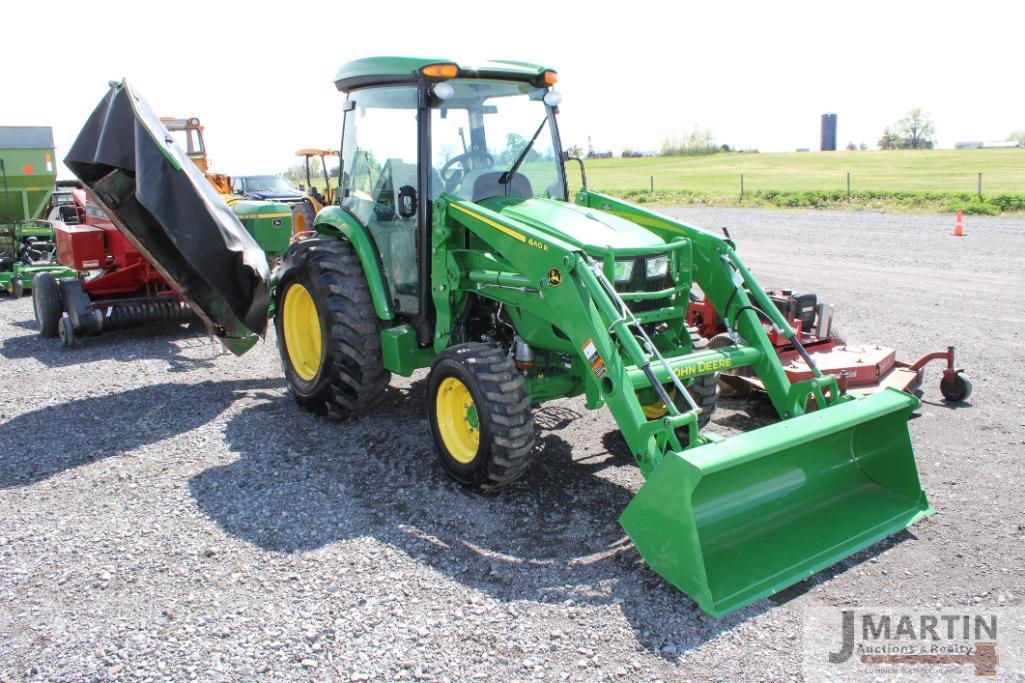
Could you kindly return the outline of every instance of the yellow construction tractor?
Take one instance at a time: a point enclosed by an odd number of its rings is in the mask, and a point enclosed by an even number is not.
[[[331,187],[327,158],[338,155],[337,150],[310,148],[297,150],[296,155],[305,159],[306,185],[303,189],[307,192],[303,200],[293,205],[292,210],[292,225],[294,234],[312,230],[314,219],[318,212],[326,206],[333,204],[335,200],[335,192]],[[311,170],[311,160],[315,158],[319,158],[324,182],[324,193],[320,192],[313,184]]]
[[[160,121],[193,163],[202,173],[229,206],[234,214],[265,251],[272,264],[276,263],[279,255],[287,248],[292,234],[290,208],[287,204],[271,201],[254,200],[234,193],[232,179],[228,174],[210,171],[210,162],[205,149],[204,128],[197,117],[178,118],[172,117],[160,117]]]
[[[227,174],[209,171],[210,163],[206,153],[203,132],[204,128],[197,117],[178,118],[172,117],[160,117],[161,122],[186,152],[187,156],[206,177],[219,193],[226,196],[232,195],[230,178]]]

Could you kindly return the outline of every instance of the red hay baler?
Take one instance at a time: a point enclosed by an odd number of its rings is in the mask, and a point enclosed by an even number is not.
[[[36,317],[42,336],[59,336],[65,346],[72,346],[76,337],[148,322],[185,322],[193,319],[194,313],[167,281],[122,233],[99,207],[88,201],[84,190],[77,189],[73,191],[74,202],[54,207],[49,216],[55,227],[58,261],[65,266],[90,273],[88,277],[55,279],[50,273],[42,273],[33,280],[33,297]]]

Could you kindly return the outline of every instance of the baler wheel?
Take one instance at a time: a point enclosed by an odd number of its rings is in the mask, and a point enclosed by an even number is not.
[[[948,381],[946,374],[940,384],[941,393],[946,401],[956,403],[966,401],[971,394],[973,389],[972,383],[961,374],[952,374],[953,380]]]
[[[70,348],[74,344],[75,340],[74,327],[71,319],[69,316],[65,316],[60,319],[59,326],[59,336],[63,346],[66,348]]]
[[[380,344],[380,332],[383,325],[373,306],[368,284],[359,258],[348,241],[336,238],[318,238],[296,242],[284,253],[279,271],[281,280],[276,289],[275,326],[281,363],[291,392],[301,406],[315,413],[340,418],[352,416],[370,408],[381,398],[391,376],[384,367]]]
[[[10,283],[11,292],[12,298],[20,298],[24,293],[24,284],[21,278],[13,278]]]
[[[58,337],[62,312],[59,284],[54,276],[48,272],[43,272],[36,275],[33,279],[32,293],[34,313],[39,329],[40,335],[44,337]]]
[[[438,356],[432,364],[427,390],[427,412],[431,434],[444,469],[453,479],[472,488],[501,486],[513,482],[522,475],[531,461],[535,440],[535,431],[529,397],[524,388],[524,381],[506,352],[493,345],[478,343],[468,343],[449,348]]]

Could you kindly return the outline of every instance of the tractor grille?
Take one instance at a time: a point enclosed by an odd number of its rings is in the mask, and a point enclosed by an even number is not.
[[[614,285],[619,293],[660,291],[672,287],[672,279],[668,272],[664,275],[654,278],[647,278],[645,271],[645,258],[641,257],[635,260],[630,280],[626,282],[619,282]],[[668,298],[660,299],[644,300],[628,302],[630,308],[635,314],[669,306],[670,302]]]

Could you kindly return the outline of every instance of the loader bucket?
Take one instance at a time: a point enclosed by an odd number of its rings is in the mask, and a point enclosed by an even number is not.
[[[251,347],[266,328],[269,299],[269,269],[265,254],[210,183],[181,150],[143,99],[126,83],[114,83],[89,118],[67,155],[64,163],[81,179],[120,230],[170,283],[230,350],[239,354]]]
[[[932,512],[920,485],[907,426],[908,414],[919,405],[913,396],[891,389],[790,419],[719,442],[668,455],[650,474],[619,520],[650,567],[697,602],[709,614],[716,618],[789,586],[906,527]]]

